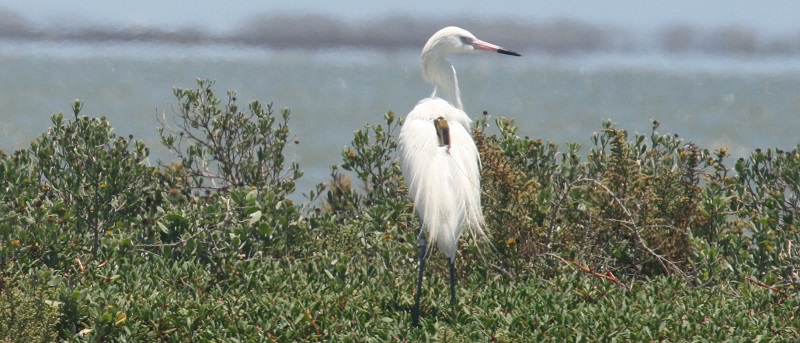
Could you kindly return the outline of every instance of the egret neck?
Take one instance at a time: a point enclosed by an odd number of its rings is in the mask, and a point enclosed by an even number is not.
[[[444,59],[445,51],[437,49],[423,52],[422,61],[422,69],[425,79],[429,82],[435,85],[431,98],[438,97],[447,101],[458,109],[463,111],[463,107],[460,95],[456,71],[454,67]]]

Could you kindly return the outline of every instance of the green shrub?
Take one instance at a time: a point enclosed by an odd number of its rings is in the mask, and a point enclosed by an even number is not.
[[[322,197],[319,212],[312,220],[316,222],[325,221],[332,221],[340,225],[324,229],[325,246],[337,249],[351,249],[357,247],[369,248],[367,236],[383,235],[389,239],[393,237],[402,240],[407,239],[407,235],[418,230],[412,211],[413,207],[408,201],[399,163],[395,156],[397,145],[394,137],[403,121],[396,120],[394,112],[387,112],[383,117],[386,126],[367,123],[363,129],[356,130],[351,144],[343,149],[341,166],[335,165],[331,168],[331,180],[326,184],[321,185],[311,196]],[[347,172],[353,173],[360,185],[352,186],[353,178]]]
[[[287,169],[284,152],[290,132],[288,124],[290,118],[289,109],[282,109],[279,117],[274,114],[271,103],[264,106],[257,101],[251,102],[246,111],[239,110],[234,92],[229,90],[227,102],[223,107],[212,88],[214,82],[207,80],[197,80],[198,89],[175,88],[173,92],[179,103],[170,124],[166,117],[161,120],[162,127],[158,130],[164,144],[181,162],[162,164],[163,175],[176,180],[182,189],[173,191],[189,197],[184,205],[164,209],[163,216],[158,220],[159,240],[152,246],[167,254],[181,258],[194,255],[202,261],[215,264],[232,256],[241,255],[251,257],[263,254],[274,256],[297,256],[307,249],[311,236],[293,202],[287,196],[295,191],[295,181],[303,175],[297,163],[291,162]]]
[[[37,239],[36,230],[27,230],[27,227],[41,221],[43,216],[45,221],[54,219],[48,216],[41,210],[49,199],[45,196],[40,195],[41,187],[36,176],[32,171],[32,157],[29,150],[19,150],[14,152],[12,156],[0,152],[0,205],[2,209],[0,213],[0,269],[5,270],[14,264],[27,264],[28,260],[23,257],[33,250],[37,250],[42,243],[42,239]]]
[[[264,254],[277,257],[293,255],[300,256],[308,249],[308,243],[313,240],[293,202],[270,193],[270,187],[254,188],[231,189],[188,202],[183,206],[166,208],[157,222],[155,231],[158,236],[154,243],[143,245],[149,249],[153,248],[156,253],[177,259],[192,258],[215,265],[231,258],[250,258]]]
[[[538,257],[562,259],[624,275],[688,274],[691,251],[690,232],[694,224],[702,219],[698,210],[699,155],[693,145],[681,146],[681,141],[670,135],[662,135],[657,132],[658,123],[654,122],[652,133],[648,136],[638,135],[629,142],[626,131],[617,129],[611,122],[604,122],[602,132],[593,136],[594,146],[584,162],[579,154],[581,145],[569,143],[567,152],[558,152],[556,143],[515,136],[517,129],[513,121],[502,118],[496,120],[500,135],[485,136],[486,116],[478,122],[475,138],[483,159],[482,184],[484,188],[484,205],[488,225],[496,238],[495,242],[506,266],[525,266]]]
[[[0,342],[4,343],[23,342],[55,342],[57,335],[56,326],[58,322],[58,316],[59,308],[55,302],[46,300],[47,293],[41,288],[16,276],[10,279],[0,278]]]
[[[800,146],[790,151],[785,151],[778,149],[757,150],[748,157],[738,159],[734,165],[735,177],[713,176],[709,180],[722,189],[720,197],[726,199],[726,212],[734,215],[715,234],[715,238],[721,245],[729,263],[737,272],[763,280],[770,284],[776,283],[796,289],[800,286],[800,248],[797,244],[800,238]]]
[[[9,255],[19,263],[42,262],[49,266],[61,268],[72,264],[75,258],[96,258],[99,253],[108,254],[113,250],[101,250],[106,245],[105,238],[117,234],[124,236],[134,234],[147,220],[152,220],[153,210],[163,198],[155,187],[159,182],[154,179],[154,168],[147,165],[148,150],[142,142],[117,136],[105,117],[100,118],[78,117],[82,104],[76,100],[73,107],[75,120],[65,120],[61,114],[52,115],[52,121],[54,126],[31,143],[30,149],[15,152],[13,158],[3,155],[0,164],[3,175],[4,192],[2,201],[8,212],[4,211],[4,224],[0,224],[0,236],[3,241],[15,243],[1,247],[3,253],[0,259],[7,266]],[[131,247],[130,240],[117,248]]]
[[[283,152],[290,134],[288,124],[290,114],[288,109],[282,109],[280,119],[274,115],[271,102],[265,106],[256,100],[250,103],[247,111],[241,111],[236,103],[236,93],[229,90],[227,103],[223,106],[212,89],[213,81],[197,79],[198,89],[174,88],[173,92],[179,103],[172,119],[173,128],[166,116],[160,121],[162,127],[158,129],[163,145],[177,155],[193,188],[217,190],[232,187],[243,187],[250,186],[269,187],[273,193],[285,195],[294,192],[294,180],[302,176],[302,172],[293,161],[285,171],[285,157]]]

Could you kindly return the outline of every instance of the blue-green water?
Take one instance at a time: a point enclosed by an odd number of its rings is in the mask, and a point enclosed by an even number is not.
[[[288,156],[298,161],[306,173],[298,189],[303,192],[327,178],[329,165],[340,163],[340,151],[352,139],[352,132],[367,123],[380,123],[382,114],[390,109],[402,116],[433,89],[419,75],[417,52],[344,52],[270,51],[223,46],[189,47],[141,45],[95,46],[89,45],[52,45],[0,42],[0,150],[9,151],[26,147],[33,138],[47,130],[51,113],[69,112],[71,102],[76,98],[85,102],[82,114],[107,117],[120,135],[132,134],[148,143],[154,160],[171,158],[160,145],[156,131],[159,115],[170,115],[175,102],[171,87],[194,87],[197,77],[216,80],[218,94],[234,88],[241,103],[256,99],[291,109],[293,115],[290,125],[300,143],[292,146]],[[519,134],[564,144],[567,140],[586,144],[606,117],[632,132],[649,132],[652,118],[661,121],[660,133],[674,133],[707,149],[726,147],[736,156],[744,156],[755,148],[777,147],[788,150],[800,142],[800,61],[683,56],[669,58],[658,56],[592,56],[572,57],[476,55],[454,58],[466,108],[473,118],[485,110],[493,115],[513,117],[521,127]]]

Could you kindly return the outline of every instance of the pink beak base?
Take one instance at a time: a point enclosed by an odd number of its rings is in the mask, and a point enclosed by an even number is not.
[[[503,54],[515,56],[521,56],[520,54],[503,48],[493,44],[476,39],[474,39],[472,45],[475,49],[492,52],[497,52]]]

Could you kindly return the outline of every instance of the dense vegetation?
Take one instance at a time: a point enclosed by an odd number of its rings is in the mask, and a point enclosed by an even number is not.
[[[211,82],[200,80],[197,89],[176,89],[176,112],[160,121],[162,141],[176,159],[150,166],[147,146],[132,137],[117,136],[107,119],[81,116],[81,102],[75,101],[72,118],[53,114],[53,126],[24,149],[0,157],[0,342],[97,341],[555,341],[800,341],[798,289],[800,282],[800,148],[756,150],[748,157],[730,161],[725,149],[710,151],[659,132],[657,121],[648,135],[631,135],[607,121],[595,135],[587,152],[573,142],[560,149],[556,143],[517,136],[513,119],[497,118],[491,129],[488,115],[477,120],[474,135],[482,156],[484,204],[490,240],[465,237],[459,253],[458,308],[450,311],[446,265],[440,253],[433,254],[425,282],[420,326],[411,326],[417,226],[395,155],[395,138],[402,121],[390,112],[383,123],[371,123],[356,132],[339,165],[331,167],[330,181],[306,192],[302,205],[289,199],[302,172],[299,165],[284,160],[283,150],[289,136],[290,111],[255,102],[240,110],[231,91],[225,103],[215,95]]]

